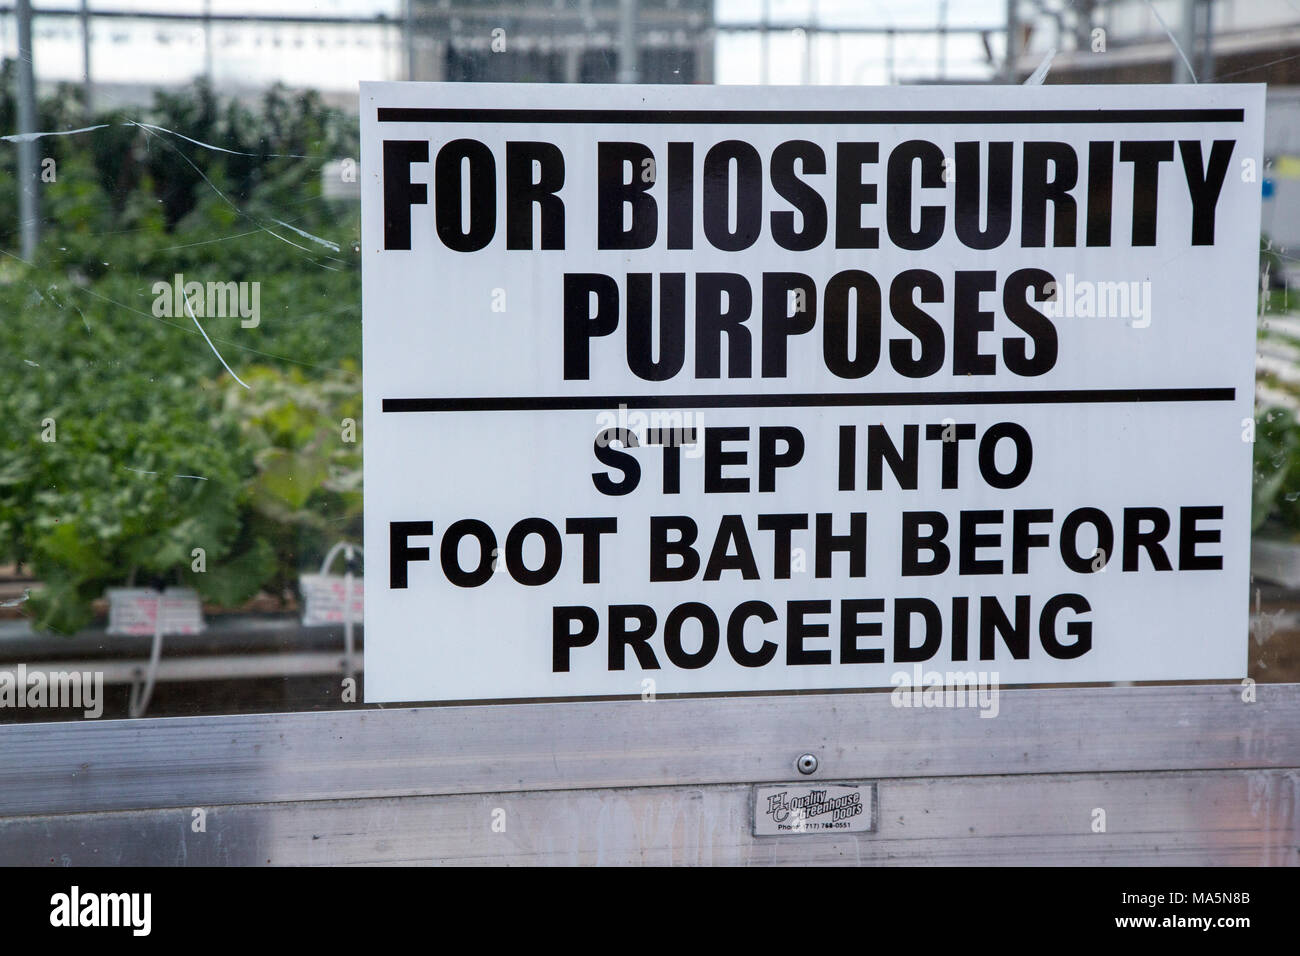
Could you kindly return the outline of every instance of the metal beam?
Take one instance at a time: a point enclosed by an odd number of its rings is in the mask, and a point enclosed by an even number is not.
[[[1006,25],[1005,29],[1006,47],[1003,68],[1003,82],[1010,84],[1018,83],[1016,64],[1020,54],[1020,39],[1019,0],[1006,0]]]
[[[638,0],[619,0],[618,72],[617,77],[619,83],[631,84],[638,82],[640,74],[638,52]]]
[[[370,26],[405,27],[406,16],[393,17],[382,13],[369,15],[226,13],[188,13],[159,10],[125,10],[94,7],[91,12],[92,17],[188,23],[207,19],[216,24],[248,24],[322,26]],[[454,11],[415,14],[411,21],[418,32],[432,27],[447,30],[453,17],[464,22],[500,22],[502,18],[549,29],[570,27],[574,32],[585,33],[593,29],[578,10],[530,10],[501,5],[488,6],[476,5]],[[811,31],[849,35],[932,35],[939,31],[934,27],[910,25],[875,27],[808,19],[781,21],[778,29]],[[644,28],[681,26],[690,22],[690,11],[651,8],[638,10],[638,20]],[[720,33],[760,32],[778,28],[776,24],[759,20],[715,23],[700,15],[701,25]],[[972,26],[948,25],[942,31],[950,35],[979,35],[1002,32],[1001,25]],[[616,29],[622,10],[601,8],[591,11],[596,28]],[[81,15],[76,8],[41,8],[34,10],[34,16],[55,18]],[[0,16],[14,14],[14,5],[0,4]]]
[[[1300,766],[1300,684],[1256,686],[1257,701],[1243,702],[1241,684],[1046,688],[1001,691],[998,717],[985,720],[975,708],[916,709],[893,706],[890,692],[745,697],[358,709],[328,712],[0,725],[0,816],[233,804],[624,787],[698,786],[789,781],[799,754],[817,754],[821,766],[807,781],[1028,774],[1287,769]]]
[[[438,864],[591,865],[1089,865],[1268,866],[1300,863],[1300,814],[1295,811],[1300,772],[1272,770],[897,779],[878,782],[879,832],[752,836],[751,788],[734,785],[498,793],[220,806],[206,800],[165,809],[0,818],[0,864],[49,867],[52,860],[66,866]],[[204,832],[195,833],[191,824],[196,806],[206,811]],[[1094,833],[1095,808],[1105,808],[1106,829]]]
[[[37,144],[33,139],[18,142],[18,173],[20,250],[23,260],[31,261],[39,240],[39,201],[37,175]],[[18,60],[17,66],[18,80],[17,122],[19,134],[37,133],[37,116],[31,20],[33,15],[29,0],[18,0],[17,8]]]
[[[88,118],[93,114],[94,106],[91,51],[91,39],[89,5],[89,0],[81,0],[79,14],[82,43],[83,73],[83,103],[85,114]]]

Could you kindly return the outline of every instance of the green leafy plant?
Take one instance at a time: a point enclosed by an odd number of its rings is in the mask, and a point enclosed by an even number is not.
[[[360,537],[360,450],[340,437],[343,418],[360,420],[359,225],[356,209],[320,198],[322,163],[356,153],[356,121],[325,107],[314,94],[267,93],[258,109],[222,101],[201,85],[188,92],[162,95],[144,116],[111,111],[88,120],[69,87],[40,103],[40,129],[106,124],[94,132],[41,140],[41,153],[55,160],[56,178],[40,185],[45,232],[37,255],[27,264],[16,258],[13,218],[0,223],[0,327],[0,543],[0,562],[19,562],[42,582],[26,606],[35,625],[69,633],[87,624],[103,588],[117,585],[187,583],[211,603],[235,607],[264,588],[282,595],[334,539]],[[155,286],[179,273],[188,280],[259,283],[261,309],[256,327],[245,327],[238,315],[204,316],[201,329],[188,315],[157,314]],[[15,152],[10,143],[0,145],[0,208],[16,209]],[[12,66],[0,68],[0,127],[13,129]],[[232,152],[208,149],[136,123],[148,123]],[[224,370],[224,361],[251,387],[245,390]]]
[[[259,538],[274,546],[278,572],[273,586],[283,591],[296,585],[295,568],[314,566],[334,542],[342,538],[360,540],[362,528],[361,461],[359,424],[361,417],[360,375],[351,363],[339,372],[310,379],[298,368],[284,372],[265,366],[248,371],[249,390],[227,381],[225,392],[225,416],[240,423],[244,447],[252,451],[256,471],[247,484],[249,519],[261,532]]]

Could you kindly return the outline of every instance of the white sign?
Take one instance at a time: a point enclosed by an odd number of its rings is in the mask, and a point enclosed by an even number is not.
[[[1172,87],[749,88],[380,83],[361,86],[368,701],[539,699],[890,687],[921,671],[987,674],[1002,683],[1220,679],[1245,675],[1263,86]]]
[[[192,635],[201,633],[204,629],[202,609],[197,592],[190,588],[170,587],[161,592],[147,588],[110,588],[105,592],[109,602],[109,617],[106,632],[111,635],[152,635],[156,633],[171,635]]]
[[[304,573],[300,575],[300,589],[303,595],[305,607],[302,622],[305,627],[329,625],[349,622],[362,623],[364,611],[364,582],[362,578],[349,579],[341,575]]]

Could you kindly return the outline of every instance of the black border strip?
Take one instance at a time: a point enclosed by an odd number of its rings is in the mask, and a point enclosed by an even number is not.
[[[1167,403],[1172,402],[1220,402],[1236,400],[1236,389],[1230,388],[1075,389],[852,393],[689,395],[562,396],[514,397],[383,398],[383,413],[438,412],[609,410],[621,406],[632,408],[808,408],[953,405]]]
[[[939,123],[971,125],[999,123],[1010,124],[1189,123],[1244,122],[1244,110],[1228,108],[1156,109],[930,110],[813,110],[661,109],[652,110],[576,109],[378,107],[378,122],[435,123],[578,123],[619,125],[640,124],[781,124],[879,125]]]

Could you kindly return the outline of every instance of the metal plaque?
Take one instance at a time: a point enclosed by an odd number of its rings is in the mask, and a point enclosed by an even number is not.
[[[846,784],[798,783],[756,786],[753,791],[753,835],[760,836],[813,833],[875,832],[877,825],[876,782]]]

